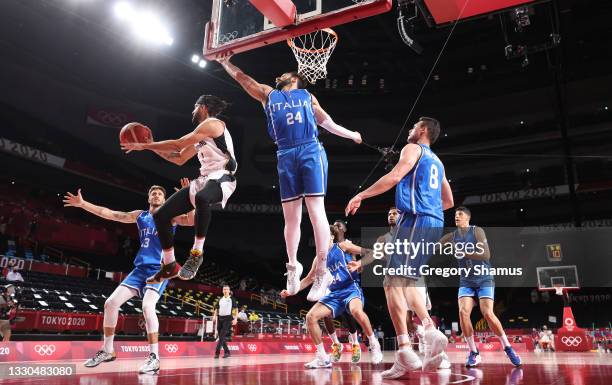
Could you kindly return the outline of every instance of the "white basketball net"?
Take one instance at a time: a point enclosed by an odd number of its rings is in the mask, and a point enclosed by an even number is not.
[[[326,65],[338,41],[338,36],[333,30],[326,28],[308,34],[287,39],[288,44],[292,50],[298,63],[298,73],[308,81],[313,84],[319,79],[323,79],[327,77],[327,70]]]

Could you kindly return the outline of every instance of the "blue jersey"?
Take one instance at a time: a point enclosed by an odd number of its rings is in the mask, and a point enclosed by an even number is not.
[[[137,224],[139,232],[140,244],[140,248],[135,258],[134,263],[135,266],[155,265],[159,267],[161,265],[162,255],[162,250],[156,227],[152,215],[149,210],[145,210],[137,217]],[[177,227],[173,226],[173,233]]]
[[[318,136],[318,130],[312,104],[312,96],[306,89],[296,89],[288,91],[273,90],[268,96],[268,100],[265,109],[268,125],[268,134],[277,145],[279,149],[289,148],[303,144],[316,141]]]
[[[421,216],[430,216],[443,221],[443,214],[441,194],[442,185],[444,174],[444,166],[437,156],[431,150],[427,145],[420,144],[422,152],[420,157],[410,172],[403,177],[396,187],[396,191],[395,198],[396,206],[400,211],[410,213]]]
[[[482,268],[491,268],[491,263],[487,260],[476,260],[465,257],[457,260],[460,268],[470,268],[470,274],[466,277],[463,273],[460,277],[460,287],[479,287],[487,284],[490,285],[495,278],[491,275],[475,274],[475,267],[479,266],[480,273],[482,273]],[[476,249],[477,240],[475,234],[475,226],[469,226],[465,233],[455,230],[453,233],[453,243],[471,244],[474,245],[474,249]]]
[[[329,250],[327,258],[327,267],[333,277],[333,280],[329,287],[330,292],[331,291],[339,290],[355,283],[360,286],[360,274],[357,272],[352,273],[348,270],[347,263],[353,260],[353,258],[350,254],[345,252],[339,247],[337,243],[334,243],[331,249]]]

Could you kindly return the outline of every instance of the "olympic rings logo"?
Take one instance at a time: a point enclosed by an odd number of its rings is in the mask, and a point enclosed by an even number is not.
[[[582,338],[579,336],[576,337],[572,336],[565,336],[561,338],[561,342],[567,346],[572,346],[576,347],[579,346],[582,341]]]
[[[247,346],[249,350],[250,351],[252,352],[256,352],[257,350],[257,345],[255,344],[248,344]]]
[[[146,322],[144,318],[140,318],[138,321],[138,327],[142,330],[144,330],[146,326]]]
[[[237,38],[238,34],[238,31],[233,31],[225,34],[220,35],[219,38],[219,44],[222,44],[227,43]]]
[[[110,111],[99,110],[95,112],[95,117],[101,121],[101,122],[110,126],[120,126],[128,120],[127,114],[123,113],[117,113]]]
[[[165,344],[165,348],[168,353],[176,353],[178,350],[178,345],[176,344]]]
[[[51,356],[56,350],[56,346],[54,345],[37,345],[33,348],[35,352],[42,356]]]
[[[486,351],[487,350],[491,350],[494,346],[493,344],[489,343],[488,343],[484,345]]]
[[[307,351],[311,351],[312,349],[312,345],[308,344],[304,345],[304,346]]]

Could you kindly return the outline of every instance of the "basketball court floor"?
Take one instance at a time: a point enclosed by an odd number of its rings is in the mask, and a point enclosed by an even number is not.
[[[501,351],[483,354],[483,362],[479,367],[469,369],[464,367],[465,357],[464,352],[448,352],[452,365],[450,369],[427,372],[416,371],[399,380],[382,379],[381,372],[391,366],[394,353],[386,352],[383,364],[374,366],[368,363],[369,358],[367,353],[363,355],[361,364],[351,365],[348,354],[330,369],[305,370],[302,363],[312,360],[311,354],[236,356],[225,359],[204,358],[200,357],[163,359],[161,363],[161,371],[156,375],[139,375],[137,371],[143,359],[121,359],[89,369],[82,366],[82,362],[76,362],[76,374],[69,377],[55,377],[11,379],[0,380],[4,384],[87,385],[185,385],[189,384],[206,385],[224,384],[257,385],[297,384],[304,385],[397,385],[401,384],[444,385],[456,384],[477,385],[482,383],[495,384],[522,384],[526,385],[545,384],[608,385],[612,378],[612,358],[609,354],[587,353],[571,353],[529,352],[522,353],[524,365],[520,368],[514,368]]]

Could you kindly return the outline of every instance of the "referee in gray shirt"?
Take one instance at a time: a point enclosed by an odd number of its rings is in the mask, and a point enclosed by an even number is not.
[[[213,318],[217,325],[218,341],[215,352],[215,358],[219,358],[221,347],[223,347],[225,353],[223,357],[224,358],[230,357],[230,352],[226,343],[226,340],[230,331],[231,327],[237,323],[237,306],[235,300],[230,295],[230,287],[227,285],[223,285],[223,297],[220,298],[217,304],[214,308]]]

